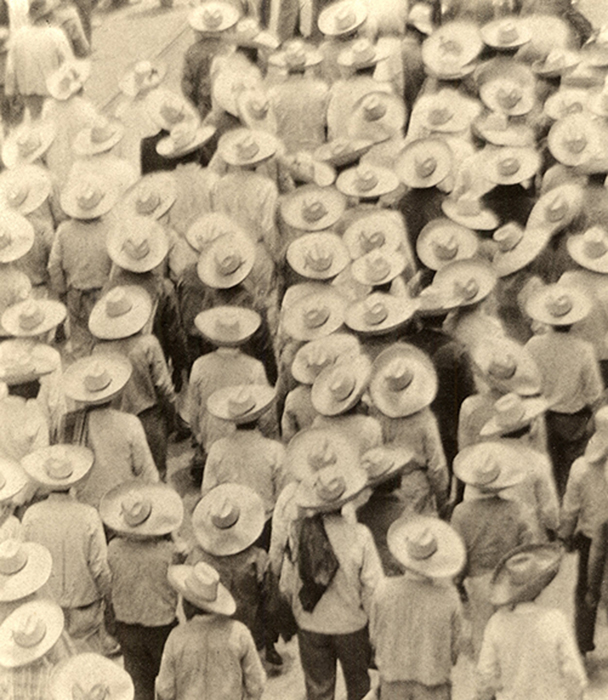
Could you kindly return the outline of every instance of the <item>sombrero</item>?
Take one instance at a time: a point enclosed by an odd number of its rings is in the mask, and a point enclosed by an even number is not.
[[[587,105],[589,97],[589,93],[587,89],[565,87],[561,87],[547,99],[544,104],[544,112],[552,119],[556,121],[564,118],[569,115],[587,112]]]
[[[570,325],[585,318],[591,310],[593,304],[592,300],[582,288],[561,283],[546,285],[531,295],[526,304],[526,311],[531,318],[542,323],[555,326],[562,325]]]
[[[250,236],[237,230],[219,237],[206,249],[202,251],[197,267],[197,273],[202,282],[211,288],[220,289],[232,288],[246,279],[253,267],[255,259],[255,245]]]
[[[382,142],[393,136],[402,134],[406,116],[406,108],[402,99],[391,93],[378,91],[368,93],[359,99],[352,108],[352,112],[347,122],[346,134],[354,139],[368,139],[376,143]]]
[[[50,95],[55,99],[61,101],[67,100],[73,95],[79,92],[89,77],[91,68],[90,61],[73,59],[63,63],[59,68],[48,76],[46,80],[47,89]]]
[[[253,166],[271,157],[277,152],[278,142],[274,136],[265,131],[242,128],[238,128],[227,132],[220,137],[218,144],[217,151],[221,157],[227,164],[237,166]]]
[[[0,343],[0,381],[10,386],[31,382],[53,372],[56,368],[56,363],[47,354],[47,346],[41,343],[32,345],[17,339],[10,339]]]
[[[235,233],[239,236],[245,235],[238,225],[227,215],[217,212],[211,212],[202,215],[193,222],[186,232],[186,241],[196,250],[201,252],[209,248],[214,241],[224,235]]]
[[[100,217],[109,212],[117,202],[119,194],[117,185],[109,180],[103,175],[91,172],[83,179],[71,179],[62,191],[60,201],[61,207],[65,214],[73,218],[86,220]]]
[[[0,545],[0,602],[5,603],[20,600],[38,591],[49,579],[52,569],[52,558],[48,549],[42,545],[34,542],[24,542],[14,539],[6,539]]]
[[[290,475],[300,480],[315,473],[323,468],[336,465],[340,468],[349,468],[359,463],[359,454],[357,446],[341,431],[329,428],[308,428],[297,433],[290,441],[286,452],[285,463]]]
[[[498,146],[523,147],[535,146],[535,135],[533,129],[527,124],[510,120],[508,116],[502,113],[489,112],[474,120],[472,124],[473,131],[484,140],[491,144]]]
[[[478,115],[480,108],[478,102],[465,97],[457,90],[445,88],[435,93],[427,94],[420,96],[415,105],[413,111],[412,119],[420,122],[422,126],[432,132],[449,133],[457,133],[467,129],[473,119]]]
[[[94,455],[92,451],[84,446],[68,444],[57,444],[38,449],[25,456],[21,462],[22,467],[32,480],[48,489],[55,490],[65,490],[78,483],[87,476],[94,463]]]
[[[255,384],[242,384],[220,388],[212,393],[207,400],[207,411],[214,416],[238,425],[255,421],[271,406],[276,397],[275,389],[269,385]]]
[[[548,407],[548,403],[543,397],[524,397],[512,392],[498,399],[494,404],[492,417],[485,423],[480,432],[481,437],[488,437],[505,435],[520,430],[528,425],[537,417],[544,413]]]
[[[540,76],[544,78],[552,78],[559,77],[572,70],[581,62],[581,57],[579,53],[568,49],[556,48],[548,53],[544,58],[534,61],[531,66],[533,71]]]
[[[223,32],[232,27],[237,23],[240,18],[240,13],[234,5],[228,2],[221,2],[214,0],[207,1],[190,12],[188,19],[190,26],[196,31],[204,33],[210,33]]]
[[[582,210],[584,199],[584,189],[579,185],[574,183],[557,186],[541,196],[534,206],[528,219],[527,228],[536,228],[547,227],[552,233],[571,223]]]
[[[277,51],[270,56],[268,60],[270,65],[285,69],[289,72],[303,71],[307,68],[317,65],[322,62],[323,58],[322,54],[312,45],[300,40],[294,39],[288,43],[279,51]]]
[[[478,26],[474,23],[462,21],[454,21],[444,24],[435,30],[422,44],[422,58],[427,69],[434,75],[440,77],[459,77],[464,74],[463,70],[475,60],[483,48],[483,43]]]
[[[23,215],[9,209],[4,209],[0,214],[0,263],[10,263],[18,260],[28,253],[31,249],[34,243],[35,236],[34,227]]]
[[[198,114],[193,105],[183,96],[171,91],[162,88],[151,91],[146,97],[146,110],[151,119],[158,129],[170,132],[178,125],[190,121],[198,122],[199,118]]]
[[[42,335],[59,325],[66,318],[67,312],[65,305],[59,302],[47,299],[27,299],[11,306],[2,314],[1,325],[10,336],[21,337],[32,337]]]
[[[0,666],[7,668],[15,668],[28,665],[44,656],[58,641],[64,627],[64,614],[62,608],[55,602],[48,600],[35,600],[23,604],[9,615],[0,626]]]
[[[495,184],[512,185],[525,182],[533,177],[541,167],[541,156],[534,147],[521,147],[517,148],[511,147],[486,147],[487,155],[485,162],[485,173],[487,178]]]
[[[276,135],[278,129],[276,116],[273,103],[262,89],[258,87],[251,90],[243,90],[236,96],[237,109],[241,122],[250,129],[266,131]]]
[[[501,112],[510,116],[521,116],[529,113],[536,103],[535,86],[535,77],[529,67],[522,63],[517,63],[509,59],[492,59],[477,70],[477,82],[479,86],[479,95],[483,103],[492,111]]]
[[[108,402],[121,391],[130,379],[132,371],[132,366],[128,358],[116,353],[95,353],[95,354],[78,360],[66,369],[63,376],[63,387],[65,395],[73,400],[90,405],[102,404]]]
[[[4,503],[8,501],[20,492],[28,482],[27,476],[19,463],[7,458],[0,458],[0,503]]]
[[[588,114],[580,113],[566,116],[554,123],[548,134],[548,146],[551,153],[559,162],[569,166],[579,166],[598,154],[601,149],[599,130]]]
[[[482,260],[469,259],[452,262],[438,270],[433,281],[433,286],[439,289],[445,296],[445,306],[466,306],[482,301],[491,293],[496,283],[496,276],[491,266]]]
[[[328,366],[333,366],[344,360],[360,355],[360,346],[357,338],[347,333],[334,333],[327,336],[310,341],[298,349],[291,365],[291,373],[295,380],[303,384],[313,384],[317,376]]]
[[[415,458],[414,450],[402,446],[386,445],[373,448],[364,453],[361,457],[361,465],[367,475],[367,483],[368,487],[373,488],[390,479],[407,471],[419,468],[419,465]]]
[[[318,17],[318,26],[321,32],[327,36],[338,36],[352,33],[365,22],[368,12],[366,6],[362,3],[355,0],[341,0],[341,1],[333,3],[323,8]]]
[[[595,272],[608,274],[608,232],[603,228],[599,226],[595,226],[586,230],[584,233],[571,236],[567,240],[567,248],[570,255],[578,264],[585,268]]]
[[[124,137],[125,127],[119,121],[100,118],[93,126],[84,128],[77,134],[73,144],[73,150],[79,156],[87,156],[102,153],[108,151],[116,145]]]
[[[307,293],[295,301],[289,308],[285,308],[284,323],[285,332],[295,340],[308,341],[329,335],[339,329],[343,323],[348,302],[338,291],[324,284],[318,291]]]
[[[316,231],[326,229],[332,226],[340,219],[346,208],[346,201],[344,195],[333,187],[320,187],[311,184],[296,189],[291,193],[284,195],[280,202],[280,212],[283,219],[288,225],[299,230]]]
[[[526,348],[510,338],[505,336],[488,338],[473,347],[471,357],[474,365],[488,385],[504,394],[515,393],[521,396],[533,396],[540,393],[541,385],[541,376],[537,365],[532,356]]]
[[[467,484],[486,491],[499,491],[513,486],[525,479],[525,466],[521,461],[521,451],[516,444],[510,444],[503,441],[490,441],[477,443],[460,450],[454,459],[453,470],[456,477]]]
[[[376,65],[380,61],[385,60],[390,56],[389,51],[387,47],[375,45],[367,38],[360,38],[338,54],[337,64],[345,68],[349,68],[356,71]]]
[[[128,672],[115,662],[97,653],[85,652],[67,658],[59,662],[52,670],[49,681],[49,692],[52,700],[67,700],[65,698],[95,700],[103,698],[110,700],[133,700],[135,692],[133,682]]]
[[[121,92],[129,97],[134,98],[155,88],[161,83],[166,72],[166,65],[158,63],[154,63],[148,60],[139,60],[122,77],[119,82],[119,88]]]
[[[321,414],[327,416],[333,416],[341,414],[349,410],[358,403],[367,387],[371,370],[371,363],[366,355],[359,355],[354,358],[350,358],[343,362],[326,368],[319,373],[312,386],[311,400],[314,408]]]
[[[156,145],[156,152],[161,156],[168,159],[176,159],[193,152],[200,148],[212,138],[216,131],[216,127],[210,124],[203,124],[192,120],[178,125],[173,128],[168,136],[160,140]]]
[[[351,270],[353,278],[358,282],[367,286],[379,286],[389,283],[403,272],[406,266],[406,261],[405,257],[402,253],[395,251],[389,251],[381,249],[375,249],[359,258],[352,263]]]
[[[485,207],[480,197],[471,192],[466,192],[458,197],[449,197],[443,200],[441,207],[446,216],[455,222],[468,228],[476,230],[493,230],[497,228],[499,224],[498,218],[492,210]]]
[[[259,314],[251,309],[235,306],[218,306],[199,313],[195,318],[195,325],[202,335],[218,346],[231,347],[243,344],[253,336],[260,326],[262,320]]]
[[[222,38],[226,43],[234,44],[238,47],[258,49],[269,51],[274,51],[279,48],[280,43],[276,36],[270,31],[263,29],[259,22],[254,16],[249,15],[240,19],[230,30],[225,32]]]
[[[504,277],[520,270],[533,261],[546,246],[551,238],[551,230],[547,227],[532,228],[528,226],[525,230],[514,222],[510,222],[494,231],[493,239],[497,246],[492,259],[492,267],[498,277]]]
[[[56,127],[54,123],[49,121],[38,121],[31,123],[25,123],[15,128],[8,136],[2,145],[2,161],[7,168],[12,168],[22,164],[31,164],[43,156],[55,138],[56,134]]]
[[[336,180],[336,188],[345,195],[362,199],[373,199],[395,191],[399,186],[399,180],[396,174],[387,168],[370,164],[366,164],[343,171]]]
[[[374,141],[367,139],[348,139],[341,137],[328,142],[318,147],[314,152],[314,157],[335,167],[341,167],[355,163],[359,158],[370,150],[374,144]]]
[[[48,198],[51,192],[52,186],[49,172],[39,165],[25,164],[6,171],[0,174],[0,198],[5,206],[25,216],[39,208]]]
[[[316,159],[313,154],[307,151],[300,151],[284,156],[284,161],[292,178],[296,184],[314,184],[320,187],[329,187],[334,183],[337,176],[334,168],[327,163]]]
[[[480,32],[483,40],[485,44],[493,48],[500,49],[516,49],[530,41],[532,37],[531,30],[524,20],[514,16],[508,16],[492,21],[482,26]]]
[[[401,181],[409,187],[418,188],[429,188],[443,181],[451,173],[453,157],[451,149],[446,142],[440,139],[433,139],[429,138],[411,141],[403,150],[396,160],[395,170]]]
[[[183,565],[173,565],[168,568],[168,579],[171,586],[185,599],[198,608],[209,613],[230,616],[236,612],[236,603],[227,588],[220,583],[219,573],[211,566],[202,561],[193,566]]]
[[[292,269],[300,275],[309,279],[322,280],[331,279],[341,272],[350,262],[350,255],[340,236],[334,233],[324,231],[307,233],[294,240],[288,247],[286,253],[286,258]]]
[[[298,485],[295,497],[296,501],[301,508],[320,512],[338,510],[344,505],[356,497],[366,486],[367,478],[363,469],[355,464],[346,466],[335,464],[330,466],[322,468],[315,472],[306,476]]]
[[[153,310],[153,305],[151,297],[143,287],[134,285],[115,286],[98,300],[90,313],[89,322],[89,330],[97,338],[105,340],[112,340],[130,337],[141,331],[150,318]]]
[[[441,218],[430,221],[421,231],[416,242],[416,251],[419,258],[426,267],[432,270],[438,270],[453,261],[472,258],[476,255],[479,245],[477,235],[472,231],[455,223],[448,219]]]
[[[171,172],[159,172],[148,173],[127,191],[123,198],[121,205],[129,216],[149,217],[155,219],[161,218],[173,205],[177,196],[177,189],[175,177]]]
[[[108,237],[107,246],[108,253],[113,262],[121,268],[138,273],[148,272],[160,265],[167,255],[169,250],[169,243],[164,228],[151,217],[139,216],[134,216],[122,221],[120,226],[114,228]]]
[[[385,415],[391,418],[404,417],[411,415],[430,405],[436,396],[438,384],[436,371],[432,362],[426,354],[414,346],[403,343],[394,343],[379,354],[374,362],[369,387],[370,394],[375,406]]]
[[[356,332],[365,335],[380,335],[389,333],[406,324],[413,316],[419,307],[416,300],[409,297],[398,297],[388,294],[376,292],[371,294],[363,300],[355,302],[348,307],[345,321],[347,326]]]
[[[377,249],[387,252],[391,252],[399,250],[406,240],[406,234],[404,228],[390,211],[380,211],[366,213],[359,217],[347,228],[342,237],[352,259],[357,259]]]

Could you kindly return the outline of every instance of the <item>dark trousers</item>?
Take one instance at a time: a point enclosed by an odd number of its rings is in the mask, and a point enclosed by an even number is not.
[[[167,420],[160,405],[156,405],[141,412],[138,416],[142,424],[151,453],[159,473],[162,480],[165,480],[167,468],[168,432]]]
[[[338,635],[329,635],[316,633],[300,629],[298,634],[300,658],[305,678],[307,700],[334,700],[337,673],[336,662],[340,662],[345,680],[348,700],[360,700],[370,691],[370,682],[367,670],[372,656],[368,628],[366,627],[354,633]]]
[[[578,646],[582,655],[595,649],[594,640],[597,611],[597,605],[590,607],[585,601],[588,585],[588,567],[589,557],[592,540],[583,534],[579,533],[575,536],[573,544],[579,554],[577,583],[575,590],[575,629]]]
[[[570,469],[572,462],[583,454],[590,436],[589,429],[592,412],[589,407],[585,407],[574,414],[559,413],[548,410],[545,415],[547,434],[548,449],[552,462],[555,481],[559,497],[562,499],[565,492]]]
[[[134,700],[154,700],[155,690],[155,680],[160,668],[161,658],[165,643],[172,629],[177,625],[177,621],[165,626],[155,627],[148,627],[137,624],[128,624],[116,621],[116,637],[121,646],[124,662],[124,669],[129,673],[134,684],[135,691]]]

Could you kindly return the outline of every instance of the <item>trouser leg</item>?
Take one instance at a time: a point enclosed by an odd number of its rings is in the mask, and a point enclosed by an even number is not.
[[[342,635],[334,635],[333,639],[337,657],[341,665],[345,680],[348,700],[360,700],[370,691],[370,681],[368,671],[372,656],[368,627],[366,627],[354,633]]]
[[[336,677],[336,663],[337,659],[333,643],[333,638],[330,636],[298,629],[299,650],[301,662],[304,673],[307,696],[307,700],[334,700]]]

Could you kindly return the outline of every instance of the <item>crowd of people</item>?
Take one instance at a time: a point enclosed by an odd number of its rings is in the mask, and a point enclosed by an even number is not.
[[[608,548],[608,110],[608,31],[591,25],[569,0],[464,0],[452,3],[391,1],[204,0],[188,14],[195,40],[183,56],[180,93],[164,84],[168,65],[141,59],[117,83],[122,96],[113,114],[101,113],[86,96],[91,28],[52,0],[30,0],[27,16],[5,33],[0,186],[0,696],[16,700],[256,700],[263,696],[267,673],[282,673],[281,639],[296,637],[308,700],[332,700],[340,665],[349,700],[450,700],[453,668],[462,653],[475,665],[474,700],[582,700],[587,684],[585,660],[593,651]],[[569,553],[577,552],[574,620],[542,600]],[[191,456],[186,477],[200,495],[192,505],[167,462],[172,443]]]

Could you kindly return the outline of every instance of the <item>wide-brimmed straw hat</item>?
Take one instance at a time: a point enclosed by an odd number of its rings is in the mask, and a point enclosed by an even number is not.
[[[308,341],[327,336],[336,331],[341,327],[344,321],[348,300],[335,289],[327,285],[323,286],[302,296],[286,309],[283,321],[285,330],[288,335],[297,340]]]
[[[63,376],[63,387],[65,395],[73,400],[90,405],[94,405],[108,402],[122,390],[130,379],[132,371],[131,362],[123,355],[116,353],[95,353],[95,354],[78,360],[66,369]]]
[[[413,113],[414,117],[425,128],[432,132],[449,133],[456,133],[465,130],[480,111],[480,105],[475,101],[465,97],[454,89],[444,88],[435,93],[423,95],[416,102]]]
[[[66,318],[67,312],[65,305],[60,302],[46,299],[27,299],[8,308],[2,315],[1,324],[8,334],[15,337],[31,337],[41,335],[56,327]]]
[[[433,139],[429,138],[411,141],[403,150],[396,160],[395,170],[402,182],[412,188],[428,188],[436,185],[444,180],[450,173],[452,169],[453,159],[452,151],[446,142],[440,139]]]
[[[313,384],[318,375],[329,366],[333,366],[344,360],[360,355],[360,345],[356,337],[347,333],[334,333],[327,336],[310,341],[298,349],[291,366],[291,373],[295,380],[303,384]]]
[[[7,207],[25,216],[34,211],[44,203],[50,195],[52,187],[50,175],[44,168],[33,164],[23,164],[0,174],[0,198]]]
[[[136,480],[115,486],[102,497],[99,507],[99,513],[104,523],[114,531],[120,534],[141,538],[160,536],[173,532],[179,528],[182,522],[184,511],[181,497],[171,486],[161,483],[146,483]]]
[[[338,364],[325,368],[316,378],[312,386],[311,398],[313,406],[321,415],[332,416],[341,414],[347,411],[357,404],[367,387],[371,371],[371,363],[367,356],[359,355]]]
[[[436,396],[438,386],[437,375],[433,364],[427,355],[416,347],[403,343],[395,343],[379,354],[373,365],[369,388],[370,394],[375,406],[385,415],[392,418],[409,416],[430,405]]]
[[[587,111],[587,104],[589,97],[589,91],[581,88],[565,87],[561,87],[547,99],[544,104],[544,111],[547,116],[556,121],[572,114],[582,113]]]
[[[406,234],[404,228],[391,212],[380,210],[379,211],[366,213],[356,219],[346,230],[343,235],[343,240],[353,260],[357,259],[377,249],[393,252],[399,250],[406,240]]]
[[[525,464],[521,464],[521,452],[516,444],[509,444],[502,441],[489,441],[467,446],[454,457],[453,468],[456,477],[467,484],[486,491],[499,491],[513,486],[521,482],[525,477]]]
[[[241,16],[237,8],[232,3],[213,0],[194,8],[190,13],[188,17],[188,21],[191,27],[196,31],[206,33],[210,33],[223,32],[231,28],[237,23]]]
[[[351,268],[352,275],[355,280],[364,285],[371,286],[377,286],[386,284],[390,282],[403,272],[406,266],[406,260],[404,255],[397,251],[388,251],[381,249],[376,249],[362,256],[353,262]]]
[[[459,77],[469,72],[466,68],[476,59],[483,47],[483,43],[478,26],[474,23],[462,21],[453,21],[443,25],[435,30],[422,44],[422,57],[427,70],[437,77]]]
[[[143,287],[132,285],[116,286],[106,293],[94,306],[89,316],[89,329],[95,337],[105,340],[112,340],[130,337],[141,331],[149,320],[152,313],[153,305],[151,297]]]
[[[232,288],[246,279],[253,267],[255,260],[255,245],[250,236],[242,232],[234,231],[218,237],[207,249],[202,251],[197,267],[197,273],[202,282],[211,288],[222,289]]]
[[[584,199],[584,188],[575,183],[568,183],[553,188],[541,196],[534,206],[528,218],[527,228],[532,229],[549,228],[553,232],[571,223],[582,210]]]
[[[317,65],[322,62],[323,58],[322,54],[312,45],[300,40],[294,39],[285,45],[281,50],[274,53],[268,59],[270,64],[277,67],[285,69],[289,72],[296,72],[303,71],[307,68]]]
[[[569,166],[579,166],[598,154],[600,147],[601,136],[597,126],[588,114],[580,113],[566,116],[554,123],[548,134],[548,146],[551,153],[559,162]]]
[[[432,220],[421,231],[416,242],[416,253],[425,266],[433,270],[438,270],[453,261],[472,258],[476,255],[479,245],[479,241],[476,234],[472,231],[455,223],[448,219],[441,218]]]
[[[177,93],[162,88],[151,91],[146,97],[146,111],[159,130],[171,131],[177,126],[186,122],[191,121],[198,123],[199,117],[195,107],[184,97]]]
[[[363,300],[352,303],[347,309],[345,322],[347,326],[356,332],[363,335],[382,335],[393,331],[405,325],[414,315],[418,309],[418,300],[408,297],[398,297],[388,294],[377,292],[371,294]]]
[[[286,253],[287,260],[292,269],[300,275],[309,279],[322,280],[331,279],[341,272],[350,262],[350,255],[340,236],[334,233],[323,231],[307,233],[294,240],[288,247]]]
[[[73,59],[64,63],[55,71],[48,76],[46,80],[46,84],[49,94],[55,99],[61,101],[67,100],[73,95],[80,91],[89,77],[91,68],[90,61]]]
[[[494,288],[497,278],[492,268],[486,261],[470,259],[452,262],[438,270],[433,281],[433,286],[440,290],[445,296],[445,305],[454,307],[466,306],[480,302],[488,296]]]
[[[447,217],[457,223],[474,230],[492,230],[497,228],[499,224],[499,220],[496,214],[490,209],[485,207],[480,197],[472,192],[466,192],[457,198],[451,197],[444,199],[441,205],[443,211]]]
[[[537,150],[531,147],[506,147],[498,148],[486,147],[487,155],[484,164],[486,177],[495,184],[510,185],[521,183],[531,179],[541,167],[541,157]]]
[[[250,15],[241,18],[229,31],[225,32],[222,38],[226,43],[245,48],[259,49],[267,51],[274,51],[279,48],[280,42],[272,32],[263,28],[255,17]]]
[[[52,700],[62,700],[79,698],[90,700],[105,698],[109,700],[133,700],[135,692],[133,682],[129,673],[119,666],[116,662],[97,653],[85,652],[67,658],[59,662],[52,670],[49,681],[49,692]]]
[[[529,42],[533,36],[530,27],[526,24],[525,19],[521,19],[515,16],[510,16],[494,20],[482,26],[480,32],[483,40],[485,44],[493,48],[500,49],[515,49]]]
[[[157,267],[168,256],[169,244],[164,228],[152,218],[141,216],[134,216],[122,221],[120,226],[113,228],[107,242],[108,253],[113,262],[121,268],[138,273],[147,272]]]
[[[546,285],[531,295],[526,304],[526,311],[531,318],[546,324],[555,326],[564,325],[570,325],[585,318],[591,310],[593,301],[583,289],[577,286],[560,283]]]
[[[529,113],[536,103],[535,86],[535,77],[529,67],[521,63],[516,63],[509,59],[493,59],[485,64],[478,70],[477,77],[479,88],[479,95],[483,103],[492,111],[501,112],[510,116],[521,116]]]
[[[314,184],[320,187],[329,187],[334,183],[337,176],[334,168],[327,163],[316,159],[314,155],[307,151],[298,151],[298,152],[286,155],[284,161],[289,173],[296,184]]]
[[[259,384],[239,384],[218,389],[210,395],[207,401],[207,411],[214,416],[238,425],[255,421],[270,407],[276,397],[275,389],[269,385]]]
[[[330,428],[308,428],[299,432],[291,439],[287,448],[285,462],[290,475],[300,481],[323,468],[331,466],[347,469],[359,463],[359,452],[357,446],[341,431]]]
[[[22,458],[21,465],[31,479],[47,488],[55,490],[66,490],[86,477],[94,463],[94,455],[92,451],[84,446],[67,444],[56,444],[36,450]]]
[[[10,602],[22,599],[39,590],[49,579],[52,568],[52,558],[48,549],[41,544],[13,539],[6,539],[0,545],[0,602]]]
[[[214,241],[225,234],[235,233],[238,235],[244,235],[242,229],[227,215],[217,212],[211,212],[202,215],[193,222],[186,232],[186,241],[196,250],[201,252],[209,248]]]
[[[472,126],[473,130],[484,140],[490,144],[498,146],[521,147],[527,147],[534,146],[535,142],[535,135],[533,130],[527,123],[519,123],[509,119],[508,115],[496,112],[488,112],[473,121]]]
[[[230,556],[243,551],[256,542],[264,527],[266,518],[263,501],[256,491],[247,486],[234,483],[224,483],[214,488],[203,497],[196,507],[192,515],[192,525],[195,538],[203,550],[215,556]]]
[[[415,27],[419,31],[424,34],[429,35],[433,34],[434,28],[432,17],[433,7],[425,2],[415,2],[408,7],[410,7],[407,19],[407,24]]]
[[[431,578],[452,578],[462,570],[466,561],[466,553],[464,544],[460,536],[451,526],[437,518],[417,515],[412,518],[401,518],[392,523],[387,534],[387,544],[392,555],[407,569]]]
[[[0,343],[0,381],[10,386],[31,382],[53,372],[56,368],[56,363],[47,355],[47,346],[39,343],[32,346],[17,339],[10,339]]]
[[[239,166],[251,166],[259,163],[271,157],[277,152],[278,142],[276,138],[268,132],[244,128],[238,128],[225,133],[221,137],[218,143],[217,151],[224,161],[230,165]]]
[[[255,87],[250,90],[244,90],[239,93],[236,98],[238,117],[244,125],[250,129],[266,131],[276,135],[277,131],[277,120],[273,103],[263,89],[259,87]]]
[[[362,156],[370,150],[374,144],[374,141],[367,139],[349,139],[340,137],[319,146],[314,152],[314,157],[335,167],[341,167],[355,163]]]
[[[499,562],[494,571],[491,582],[489,599],[492,605],[500,606],[532,601],[547,587],[559,572],[563,551],[562,547],[558,543],[550,544],[534,544],[522,545],[512,550]]]
[[[21,214],[15,211],[7,209],[0,212],[0,263],[9,263],[18,260],[28,253],[33,246],[35,237],[33,225]]]
[[[22,605],[11,613],[0,626],[0,666],[7,668],[15,668],[25,666],[39,659],[52,649],[59,639],[64,627],[64,614],[62,608],[52,600],[35,600]]]
[[[63,190],[60,199],[61,207],[65,214],[73,218],[85,220],[101,217],[112,209],[118,200],[119,192],[117,185],[111,181],[104,175],[91,172],[81,179],[71,179]]]
[[[225,586],[220,583],[220,575],[212,566],[204,562],[199,562],[193,566],[185,565],[178,565],[170,566],[168,570],[168,579],[170,584],[182,597],[198,608],[207,612],[231,617],[236,611],[236,604],[233,597]]]
[[[543,58],[537,60],[532,63],[532,70],[538,75],[544,78],[552,78],[559,77],[573,70],[581,62],[582,58],[578,52],[560,47],[552,50]]]
[[[578,264],[587,269],[604,274],[608,273],[608,232],[603,228],[599,226],[593,226],[582,233],[572,236],[567,239],[567,246],[569,254]]]
[[[37,121],[32,123],[25,123],[15,128],[8,136],[2,145],[2,158],[4,165],[8,168],[12,168],[18,165],[32,163],[44,155],[56,136],[56,125],[50,121]]]
[[[339,175],[336,181],[336,186],[339,191],[348,196],[364,199],[376,198],[394,192],[399,186],[399,179],[393,171],[387,168],[366,163],[344,171]]]
[[[507,336],[487,338],[473,347],[471,355],[474,366],[491,387],[503,393],[515,393],[522,396],[533,396],[539,394],[541,386],[541,376],[537,365],[532,356],[526,348]]]
[[[347,122],[346,133],[354,139],[368,139],[376,143],[380,143],[394,136],[402,133],[406,117],[406,108],[402,99],[391,93],[376,90],[365,95],[358,100],[353,107],[352,112]]]
[[[305,509],[321,512],[338,510],[344,505],[355,498],[366,486],[367,478],[363,469],[356,464],[345,465],[337,463],[322,468],[304,477],[300,482],[296,491],[295,498],[299,506]]]
[[[511,392],[498,399],[494,404],[491,417],[483,426],[480,432],[481,436],[485,437],[505,435],[519,430],[531,424],[533,420],[545,412],[549,405],[545,398],[539,397],[523,397],[515,393]]]
[[[299,188],[281,198],[280,207],[281,216],[288,225],[299,230],[316,231],[326,229],[332,226],[340,219],[346,208],[346,201],[344,195],[333,187],[321,187],[311,184]]]
[[[156,145],[156,152],[163,157],[168,159],[179,158],[192,152],[200,148],[212,138],[216,131],[216,127],[212,125],[199,123],[191,120],[173,128],[168,136],[160,140]]]
[[[116,145],[124,136],[125,128],[122,123],[116,120],[109,120],[105,118],[100,118],[93,126],[84,128],[77,134],[73,144],[73,149],[76,154],[80,156],[87,156],[102,153],[108,151]]]
[[[355,70],[359,70],[373,66],[389,57],[389,51],[387,47],[375,45],[367,38],[361,38],[339,53],[337,60],[338,65]]]
[[[368,12],[365,4],[356,0],[340,0],[342,1],[333,3],[323,9],[318,16],[318,26],[321,32],[327,36],[337,36],[352,33],[365,22]]]
[[[121,92],[129,97],[134,98],[155,88],[161,83],[166,72],[166,65],[146,60],[138,60],[122,77],[119,82],[119,88]]]
[[[122,200],[121,205],[129,217],[135,216],[159,219],[170,209],[177,199],[177,188],[174,175],[170,172],[154,172],[144,176],[126,192]]]
[[[28,482],[27,476],[19,463],[7,458],[0,458],[0,503],[6,502],[21,491]]]
[[[195,325],[202,335],[218,346],[233,347],[243,344],[253,336],[260,326],[262,319],[256,311],[247,308],[235,306],[218,306],[199,313],[195,318]]]
[[[373,448],[364,453],[361,457],[361,467],[365,470],[368,479],[367,485],[372,488],[381,484],[399,475],[420,467],[415,458],[414,451],[410,448],[401,446],[387,445],[382,446]]]

